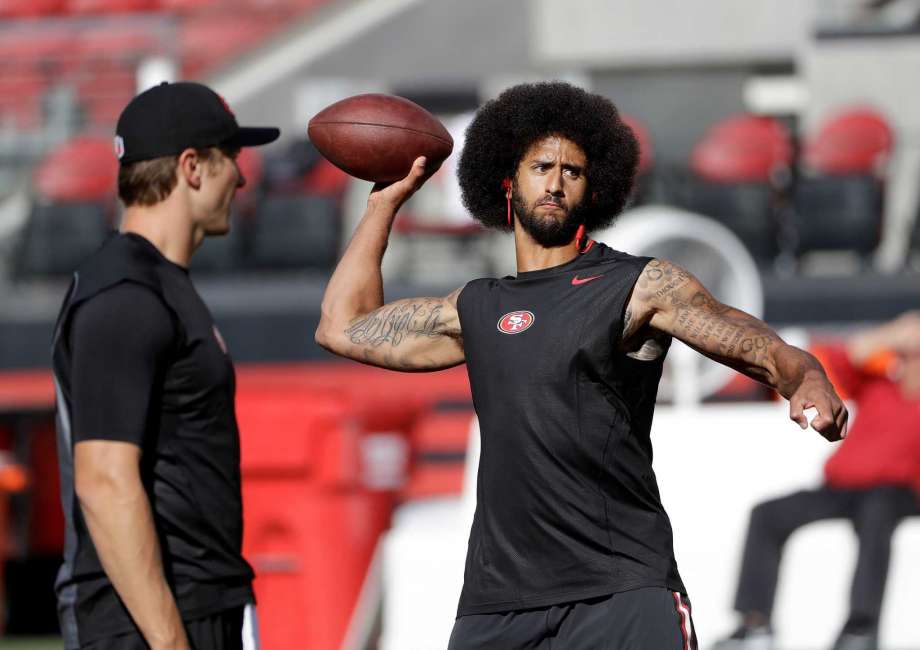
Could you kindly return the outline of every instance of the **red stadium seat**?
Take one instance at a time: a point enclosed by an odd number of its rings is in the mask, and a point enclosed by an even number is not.
[[[37,71],[51,63],[59,62],[73,56],[74,46],[76,36],[73,30],[57,26],[52,27],[44,26],[42,21],[30,21],[25,25],[20,26],[13,30],[0,31],[0,65],[20,75],[29,70]]]
[[[793,150],[788,130],[776,119],[744,114],[730,117],[712,126],[691,152],[690,167],[693,174],[679,202],[683,207],[720,221],[737,235],[759,263],[767,266],[778,252],[778,235],[773,203],[775,198],[777,177],[791,165]]]
[[[807,168],[818,173],[835,175],[864,173],[877,175],[887,161],[893,147],[894,139],[891,127],[885,117],[870,108],[854,108],[839,113],[822,124],[816,134],[806,142],[804,160]]]
[[[118,117],[125,106],[134,95],[134,80],[132,75],[123,76],[103,77],[83,79],[77,85],[78,93],[81,105],[84,109],[88,123],[95,126],[103,127],[110,131],[113,130]]]
[[[160,0],[161,10],[183,14],[194,13],[203,10],[215,8],[222,3],[218,0]]]
[[[92,59],[85,59],[82,69],[73,75],[71,82],[76,88],[79,100],[89,124],[103,127],[110,133],[122,109],[135,94],[136,88],[136,80],[134,67],[128,63],[115,58],[100,55]]]
[[[694,148],[691,157],[691,168],[699,176],[710,181],[723,182],[769,181],[774,173],[790,164],[792,160],[792,148],[788,130],[778,121],[771,118],[748,115],[740,115],[728,118],[714,125]]]
[[[38,165],[34,178],[36,190],[45,198],[58,202],[77,202],[102,200],[110,197],[114,193],[117,173],[117,161],[113,152],[112,142],[108,139],[101,138],[79,137],[67,143],[52,153]]]
[[[124,13],[151,11],[155,11],[159,9],[159,0],[68,0],[68,9],[71,14],[101,14]]]
[[[325,159],[321,159],[306,175],[302,188],[305,193],[338,196],[342,196],[351,180],[350,176]]]
[[[17,18],[37,16],[47,16],[62,13],[66,10],[67,0],[0,0],[0,18]]]
[[[634,132],[639,144],[639,153],[640,153],[637,173],[641,176],[650,171],[654,164],[654,152],[653,143],[649,132],[645,125],[636,118],[629,115],[621,115],[623,122]]]
[[[871,256],[881,239],[884,208],[884,172],[894,144],[892,129],[884,116],[872,109],[859,107],[845,110],[827,119],[807,141],[804,147],[803,173],[793,191],[793,221],[797,234],[797,253],[802,254],[819,250],[847,250],[861,255],[865,264],[870,264]]]
[[[84,59],[91,60],[121,61],[132,60],[157,52],[164,47],[162,41],[164,36],[151,29],[134,25],[116,26],[104,25],[100,27],[81,31],[76,46],[76,54]]]
[[[262,41],[278,24],[277,20],[269,18],[261,18],[257,15],[244,14],[240,15],[202,15],[190,17],[182,22],[179,45],[184,75],[188,78],[198,77],[206,71],[223,64]]]
[[[40,126],[42,121],[42,96],[49,86],[42,76],[22,76],[5,74],[0,76],[0,121],[12,121],[18,129],[31,129]]]

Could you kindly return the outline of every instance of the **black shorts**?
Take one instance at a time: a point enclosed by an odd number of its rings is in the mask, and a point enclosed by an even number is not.
[[[244,619],[246,607],[242,606],[204,617],[184,622],[191,650],[255,650],[258,646],[254,638],[244,639]],[[149,646],[139,631],[103,639],[80,646],[82,650],[148,650]],[[245,636],[255,637],[251,633]]]
[[[660,588],[642,588],[592,599],[536,609],[462,616],[456,620],[447,650],[697,650],[697,642],[688,599],[683,595]]]

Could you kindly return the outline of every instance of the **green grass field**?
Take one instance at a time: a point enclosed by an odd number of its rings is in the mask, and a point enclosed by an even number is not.
[[[10,637],[0,639],[0,646],[5,650],[62,650],[63,646],[62,642],[59,638],[53,637]]]

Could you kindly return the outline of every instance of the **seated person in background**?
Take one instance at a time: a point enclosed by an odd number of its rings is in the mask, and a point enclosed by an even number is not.
[[[920,513],[917,494],[920,487],[920,311],[911,311],[886,324],[853,336],[845,345],[816,347],[813,351],[820,358],[836,388],[856,403],[856,417],[845,440],[824,465],[825,485],[758,504],[752,512],[744,551],[735,605],[743,620],[735,634],[715,645],[716,650],[769,650],[774,647],[770,622],[783,544],[801,526],[824,519],[850,518],[858,535],[859,551],[851,588],[849,617],[835,644],[834,650],[868,650],[877,648],[878,625],[889,564],[891,538],[901,519]]]

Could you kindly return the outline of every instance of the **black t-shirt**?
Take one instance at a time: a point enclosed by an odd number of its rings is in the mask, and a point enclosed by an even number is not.
[[[234,408],[235,378],[232,362],[208,310],[194,288],[185,269],[166,260],[152,244],[135,234],[116,235],[78,270],[60,316],[55,336],[54,366],[58,392],[58,437],[67,538],[64,561],[57,584],[61,622],[67,648],[134,629],[134,624],[101,567],[73,490],[73,445],[86,440],[124,441],[141,447],[141,477],[150,499],[165,571],[183,617],[188,620],[252,602],[252,569],[241,556],[242,528],[239,440]]]
[[[639,587],[656,586],[684,592],[673,555],[671,525],[661,503],[652,464],[650,430],[663,357],[654,361],[633,360],[619,350],[624,310],[634,284],[649,258],[634,257],[595,243],[582,255],[563,265],[500,279],[479,279],[466,285],[458,301],[467,365],[481,433],[481,453],[477,489],[477,506],[470,538],[459,615],[508,611],[575,601]]]

